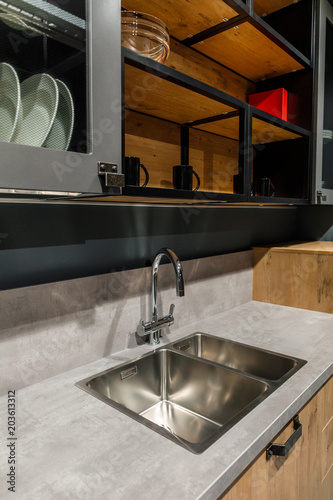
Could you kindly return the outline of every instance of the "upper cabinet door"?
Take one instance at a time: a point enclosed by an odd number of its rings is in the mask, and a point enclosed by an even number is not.
[[[316,136],[315,159],[315,182],[313,196],[314,203],[333,204],[333,99],[333,55],[332,51],[333,43],[333,6],[326,0],[321,0],[319,4],[318,27],[319,38],[317,43],[316,94]]]
[[[0,77],[0,193],[21,190],[68,193],[102,193],[105,182],[98,174],[98,162],[114,163],[121,170],[121,107],[120,0],[7,0],[0,2],[0,42],[1,46]]]

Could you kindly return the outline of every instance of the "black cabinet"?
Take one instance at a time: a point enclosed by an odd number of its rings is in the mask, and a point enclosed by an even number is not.
[[[319,38],[317,47],[316,84],[316,142],[314,166],[315,180],[313,188],[313,201],[320,204],[333,204],[333,115],[332,111],[333,107],[333,58],[332,54],[333,34],[333,6],[326,0],[320,0],[318,7],[318,34]]]
[[[49,194],[72,195],[83,193],[102,193],[104,189],[103,178],[98,175],[98,162],[109,162],[121,168],[121,114],[120,109],[121,91],[120,60],[120,1],[99,0],[95,2],[91,0],[11,0],[0,3],[1,85],[1,100],[0,104],[1,120],[14,134],[0,136],[1,163],[0,168],[0,190],[3,195],[28,193],[38,196]]]

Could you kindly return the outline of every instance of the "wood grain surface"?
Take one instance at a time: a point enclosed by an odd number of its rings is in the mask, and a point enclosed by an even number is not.
[[[247,102],[247,96],[255,91],[255,85],[251,82],[207,57],[203,54],[189,48],[174,40],[171,40],[171,51],[169,57],[164,64],[174,69],[190,76],[217,89],[225,92],[230,95]]]
[[[227,112],[236,111],[234,108],[216,100],[207,97],[176,84],[148,73],[132,66],[125,64],[125,106],[130,109],[175,122],[181,124],[218,115]]]
[[[299,419],[302,425],[302,435],[289,452],[286,457],[273,457],[267,462],[265,449],[259,456],[231,487],[218,500],[328,500],[333,498],[332,447],[331,425],[329,423],[323,430],[323,423],[327,415],[327,406],[332,413],[331,403],[333,395],[333,381],[332,377],[299,413]],[[291,435],[293,431],[292,421],[272,442],[283,444]],[[333,416],[330,412],[329,422],[333,421]],[[324,431],[329,425],[329,433]],[[326,437],[330,432],[330,438]],[[328,467],[328,473],[324,473]]]
[[[211,0],[207,1],[197,0],[140,0],[139,2],[135,0],[122,0],[122,6],[128,10],[138,10],[142,12],[148,13],[162,20],[167,26],[171,35],[180,40],[186,39],[189,35],[194,35],[204,30],[223,22],[223,19],[230,19],[236,16],[237,12],[221,0]]]
[[[306,244],[286,245],[271,248],[263,247],[254,247],[254,267],[253,298],[260,301],[329,313],[333,313],[333,242],[311,242]]]
[[[255,82],[265,79],[271,78],[302,69],[304,67],[273,42],[260,32],[248,22],[244,22],[237,27],[228,30],[207,39],[202,43],[193,44],[193,47],[241,75]]]
[[[295,3],[295,0],[254,0],[254,12],[261,17],[272,13],[286,7]]]
[[[173,166],[180,164],[180,126],[175,124],[134,112],[128,111],[126,115],[125,126],[125,156],[138,156],[148,170],[150,177],[148,187],[173,188]],[[191,128],[189,132],[190,146],[189,157],[190,163],[199,176],[201,182],[200,191],[233,192],[233,175],[238,173],[238,142]],[[195,178],[192,186],[196,185]]]

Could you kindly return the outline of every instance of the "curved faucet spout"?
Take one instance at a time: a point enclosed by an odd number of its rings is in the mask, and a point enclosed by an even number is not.
[[[160,337],[161,329],[169,326],[174,323],[174,318],[173,313],[175,305],[171,304],[168,316],[158,317],[157,310],[157,279],[160,262],[165,255],[173,265],[176,277],[176,287],[177,295],[181,297],[185,295],[184,288],[184,282],[182,266],[180,261],[175,253],[171,250],[166,248],[162,248],[155,257],[152,264],[152,317],[151,321],[145,322],[141,319],[137,328],[137,334],[140,336],[145,336],[149,335],[150,345],[160,344]]]
[[[161,261],[164,256],[168,257],[173,266],[176,276],[176,290],[177,296],[183,297],[185,293],[184,288],[184,283],[182,266],[180,261],[176,254],[171,250],[166,248],[162,248],[156,255],[152,264],[152,319],[154,322],[157,318],[157,281],[159,266]]]

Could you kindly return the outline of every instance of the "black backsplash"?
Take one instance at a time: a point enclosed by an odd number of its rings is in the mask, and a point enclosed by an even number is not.
[[[220,208],[82,205],[38,203],[0,203],[0,262],[1,280],[0,289],[8,289],[105,273],[150,265],[152,258],[161,247],[170,247],[179,255],[180,259],[185,260],[250,249],[254,245],[292,240],[295,236],[296,207],[279,208],[271,207],[226,207]]]

